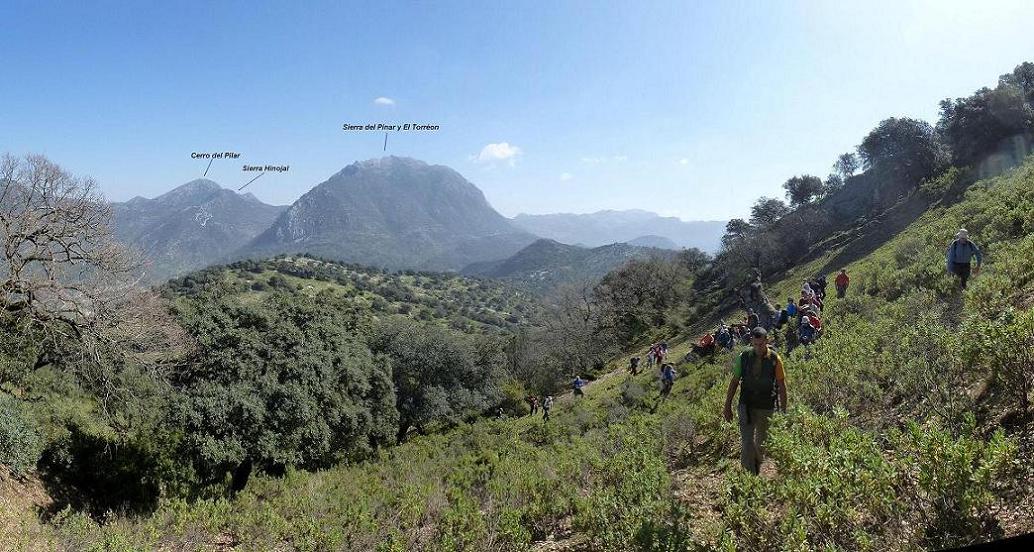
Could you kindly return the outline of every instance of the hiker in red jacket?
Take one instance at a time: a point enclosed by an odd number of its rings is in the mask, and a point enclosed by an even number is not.
[[[846,273],[846,269],[841,269],[839,273],[836,277],[834,282],[836,287],[837,297],[842,298],[846,295],[846,291],[848,287],[850,279]]]

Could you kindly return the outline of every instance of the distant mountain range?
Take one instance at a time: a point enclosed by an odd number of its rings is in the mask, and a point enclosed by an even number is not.
[[[211,180],[199,179],[187,183],[167,193],[152,199],[137,197],[126,202],[112,204],[115,218],[115,233],[121,240],[139,249],[151,263],[144,274],[148,279],[156,281],[223,261],[268,227],[288,207],[265,204],[250,194],[240,194],[221,187]]]
[[[610,271],[631,259],[655,256],[671,256],[676,254],[668,250],[636,246],[625,243],[616,243],[594,248],[587,248],[564,244],[548,239],[540,239],[506,259],[469,265],[462,271],[464,275],[496,278],[521,282],[541,291],[551,289],[561,284],[600,279]]]
[[[714,252],[725,222],[688,222],[643,211],[606,211],[585,215],[520,215],[511,221],[494,210],[477,187],[448,167],[395,156],[352,163],[303,195],[290,206],[270,206],[250,195],[224,189],[211,180],[195,180],[153,199],[137,198],[113,205],[117,236],[142,250],[152,262],[146,277],[154,282],[208,266],[246,258],[263,258],[286,254],[308,253],[333,260],[386,268],[464,272],[513,279],[530,279],[539,283],[563,281],[588,275],[600,276],[627,259],[663,249],[695,247]]]
[[[694,247],[709,253],[719,250],[721,237],[725,229],[726,221],[686,221],[673,217],[664,217],[651,212],[633,209],[629,210],[606,210],[588,214],[552,214],[538,215],[520,214],[512,219],[515,225],[535,235],[569,244],[577,244],[593,247],[614,243],[629,243],[674,249]]]

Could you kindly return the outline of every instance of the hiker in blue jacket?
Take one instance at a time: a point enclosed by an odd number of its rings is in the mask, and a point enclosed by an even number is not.
[[[982,253],[975,243],[969,240],[969,234],[965,228],[961,228],[957,233],[954,240],[950,245],[946,254],[946,267],[948,272],[954,274],[960,278],[962,290],[966,288],[971,272],[971,263],[974,256],[976,259],[976,266],[972,268],[973,274],[979,274],[980,267],[982,262]]]

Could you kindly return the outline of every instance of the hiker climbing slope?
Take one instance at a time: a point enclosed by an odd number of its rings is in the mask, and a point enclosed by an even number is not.
[[[960,278],[962,289],[966,289],[971,270],[975,274],[979,274],[980,267],[982,262],[982,253],[975,243],[969,240],[969,234],[965,228],[961,228],[957,233],[954,240],[949,246],[946,255],[946,267],[949,273],[954,274]],[[973,257],[976,257],[976,266],[974,269],[971,264]]]
[[[572,388],[574,396],[584,396],[583,388],[585,385],[585,381],[580,378],[580,376],[576,376],[572,384]]]
[[[669,363],[662,364],[661,373],[661,396],[665,397],[670,394],[674,381],[676,375],[675,370],[673,365]]]
[[[785,412],[787,401],[783,363],[778,354],[769,347],[767,332],[762,328],[755,328],[752,332],[752,349],[745,351],[736,357],[724,407],[723,415],[726,421],[732,421],[732,401],[739,387],[740,391],[738,414],[741,439],[741,466],[751,472],[758,475],[763,458],[763,445],[767,434],[770,417],[776,408]]]
[[[629,371],[633,376],[638,374],[638,372],[640,361],[640,357],[636,356],[631,358],[629,362]]]
[[[841,269],[834,281],[836,289],[836,294],[837,298],[843,298],[846,294],[850,279],[846,272],[846,269]]]

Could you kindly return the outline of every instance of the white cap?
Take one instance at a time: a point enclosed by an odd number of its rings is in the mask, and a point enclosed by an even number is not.
[[[956,234],[956,238],[963,238],[968,239],[969,235],[968,231],[964,228],[960,228]]]

